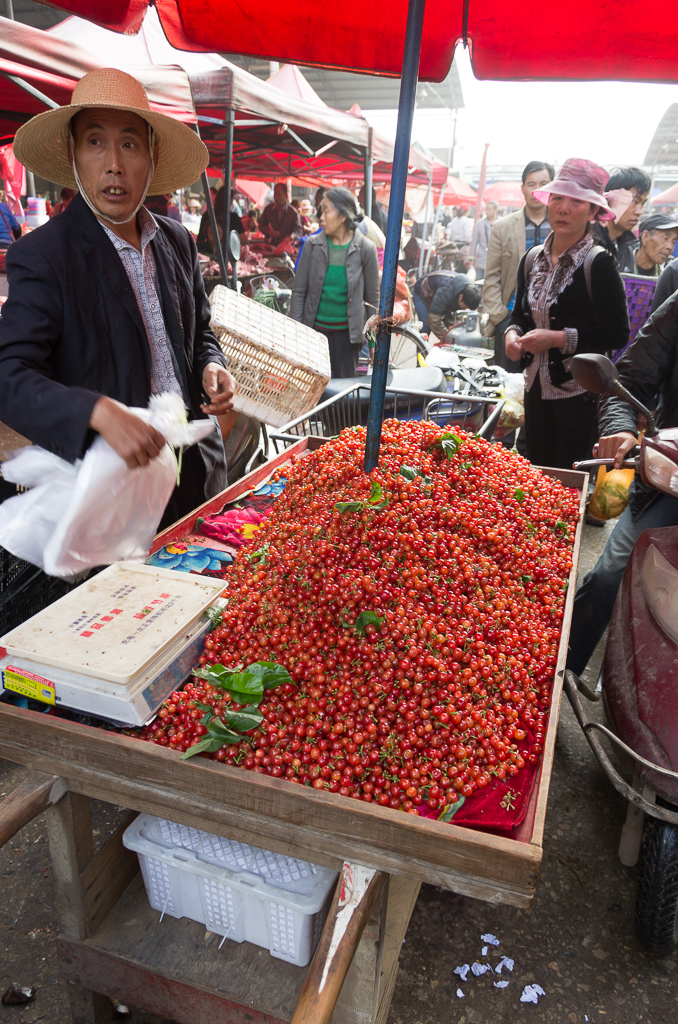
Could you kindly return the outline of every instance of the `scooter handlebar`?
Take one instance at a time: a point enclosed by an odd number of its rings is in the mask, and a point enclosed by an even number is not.
[[[591,468],[603,466],[610,467],[614,465],[614,458],[598,458],[580,461],[573,463],[573,469],[578,470],[585,470]],[[638,466],[638,458],[626,459],[621,463],[621,468],[629,468],[636,469]]]

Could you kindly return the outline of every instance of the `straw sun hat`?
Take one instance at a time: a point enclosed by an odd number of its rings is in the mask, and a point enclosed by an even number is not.
[[[41,177],[56,184],[77,189],[68,154],[69,123],[78,111],[97,107],[129,111],[143,118],[154,130],[158,147],[157,165],[148,190],[149,195],[161,194],[190,185],[198,179],[208,163],[208,152],[204,144],[193,131],[181,122],[151,109],[145,90],[136,79],[118,69],[102,68],[88,73],[76,85],[69,105],[38,114],[17,131],[14,144],[14,153],[20,163]]]

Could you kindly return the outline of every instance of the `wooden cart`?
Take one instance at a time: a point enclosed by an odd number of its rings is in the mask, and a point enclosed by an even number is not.
[[[0,845],[37,813],[46,808],[53,868],[60,901],[59,961],[69,988],[75,1024],[99,1024],[110,1017],[110,997],[186,1024],[277,1024],[286,1020],[298,1024],[385,1024],[394,987],[400,948],[421,882],[433,883],[461,894],[521,908],[530,907],[539,871],[568,633],[564,625],[542,764],[525,821],[508,838],[417,817],[205,760],[186,763],[167,748],[0,703],[0,756],[34,769],[26,784],[0,807]],[[148,904],[135,855],[121,845],[126,821],[99,852],[94,852],[89,806],[90,797],[332,867],[342,873],[316,955],[308,968],[292,967],[249,943],[224,942],[194,922],[160,917]],[[267,477],[279,465],[322,442],[307,437],[200,509],[203,516]],[[156,547],[187,535],[198,513],[194,513],[158,537]],[[581,529],[577,534],[564,623],[570,621]],[[585,473],[549,471],[582,492],[583,510]]]

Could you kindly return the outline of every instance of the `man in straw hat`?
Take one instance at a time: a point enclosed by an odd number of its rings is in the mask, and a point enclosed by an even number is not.
[[[70,105],[39,114],[17,131],[14,152],[24,165],[45,179],[79,191],[64,213],[12,245],[8,263],[9,294],[0,323],[0,419],[37,444],[72,462],[81,457],[98,432],[131,468],[146,465],[165,445],[161,434],[129,410],[147,406],[151,394],[179,391],[193,419],[220,415],[230,410],[234,383],[210,326],[210,310],[203,286],[195,245],[184,227],[165,218],[155,218],[142,206],[147,193],[160,194],[195,183],[208,162],[207,148],[187,126],[151,109],[144,88],[132,77],[115,69],[98,69],[86,75],[75,88]],[[226,467],[222,439],[217,431],[185,453],[180,486],[176,489],[164,516],[165,524],[185,514],[226,485]]]

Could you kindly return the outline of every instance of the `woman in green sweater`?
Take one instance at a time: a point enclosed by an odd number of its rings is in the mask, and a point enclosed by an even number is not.
[[[379,293],[379,270],[376,246],[356,229],[356,225],[363,217],[353,193],[342,187],[332,187],[325,192],[320,206],[320,233],[306,238],[294,280],[289,316],[323,333],[328,339],[333,377],[355,377],[359,353],[363,343],[363,327],[367,318],[377,310]]]

